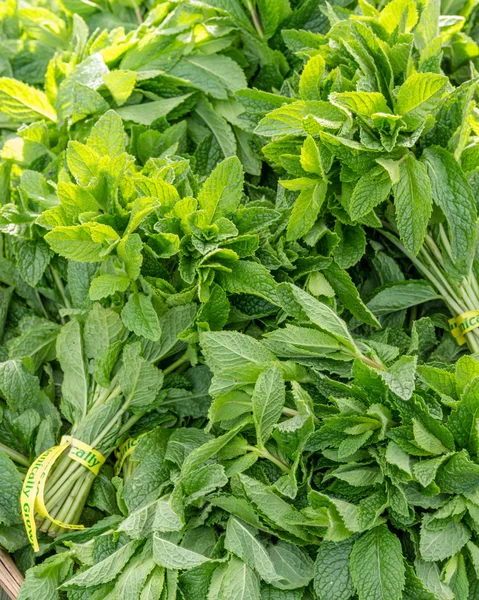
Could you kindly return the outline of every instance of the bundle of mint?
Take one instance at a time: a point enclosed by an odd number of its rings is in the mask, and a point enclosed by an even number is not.
[[[206,2],[92,2],[70,0],[22,4],[9,0],[0,9],[1,76],[0,81],[0,252],[0,542],[25,577],[19,600],[315,600],[473,600],[479,597],[479,388],[477,350],[479,303],[476,257],[477,112],[475,107],[477,46],[474,3],[404,0],[319,3],[315,0],[214,0]],[[5,589],[15,597],[11,582],[0,574]]]

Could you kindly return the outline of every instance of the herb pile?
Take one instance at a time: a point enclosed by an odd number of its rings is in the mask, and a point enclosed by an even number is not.
[[[475,106],[479,49],[474,3],[404,0],[319,3],[308,0],[212,0],[205,2],[89,2],[82,0],[26,4],[8,0],[0,8],[0,442],[0,544],[25,575],[19,600],[349,600],[475,600],[479,595],[479,329],[474,327],[479,309],[479,261],[476,257],[479,114]],[[41,502],[35,504],[38,552],[22,520],[22,488],[31,464],[70,436],[106,460],[96,474],[62,450],[42,482]]]

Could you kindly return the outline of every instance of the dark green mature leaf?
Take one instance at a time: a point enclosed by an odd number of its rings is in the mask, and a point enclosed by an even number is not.
[[[432,194],[431,183],[425,166],[416,160],[413,155],[409,155],[399,164],[399,180],[393,187],[398,227],[401,239],[409,252],[414,255],[418,253],[424,239],[428,223],[432,210]]]
[[[475,247],[477,214],[476,205],[471,188],[460,166],[451,154],[442,148],[435,146],[426,149],[423,155],[423,159],[426,165],[431,183],[434,201],[444,211],[451,235],[451,251],[455,265],[463,274],[467,274],[471,266]]]
[[[350,558],[351,575],[360,600],[400,600],[405,583],[405,568],[400,541],[385,525],[381,525],[364,534],[354,543]]]

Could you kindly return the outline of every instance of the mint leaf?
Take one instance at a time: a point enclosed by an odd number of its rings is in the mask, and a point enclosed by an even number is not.
[[[381,525],[361,535],[354,544],[350,557],[351,576],[360,600],[400,600],[405,584],[405,568],[400,541],[385,525]]]

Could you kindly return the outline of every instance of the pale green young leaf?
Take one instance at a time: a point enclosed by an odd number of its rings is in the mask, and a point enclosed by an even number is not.
[[[276,359],[275,355],[270,351],[259,341],[247,335],[232,331],[224,331],[220,332],[205,332],[200,335],[200,343],[204,354],[212,371],[219,371],[231,369],[244,366],[250,364],[261,364],[270,362]]]
[[[277,573],[283,580],[275,584],[278,588],[287,590],[301,588],[308,586],[314,575],[314,563],[306,552],[302,549],[294,544],[286,542],[282,540],[275,544],[270,544],[268,551],[269,556]]]
[[[113,295],[117,292],[125,292],[130,283],[130,279],[124,276],[111,274],[105,274],[97,277],[93,280],[90,289],[89,293],[91,301],[97,301],[107,297]]]
[[[261,515],[267,518],[269,522],[293,535],[300,540],[309,541],[310,535],[306,528],[300,525],[293,524],[300,516],[295,508],[272,490],[259,481],[250,477],[245,474],[239,474],[238,479],[242,485],[245,495],[255,506]]]
[[[438,105],[442,95],[446,89],[447,81],[447,77],[438,74],[430,73],[415,73],[407,79],[396,94],[396,104],[395,109],[396,113],[402,116],[407,126],[408,131],[412,131],[422,125],[428,116],[434,112]]]
[[[332,103],[345,109],[355,114],[370,117],[375,113],[391,113],[385,98],[380,92],[367,92],[363,91],[359,92],[351,91],[353,92],[334,93],[330,94],[329,98]]]
[[[132,93],[137,80],[137,73],[134,71],[119,69],[108,72],[103,75],[103,80],[108,90],[111,94],[118,107],[124,105]]]
[[[122,154],[125,150],[125,144],[126,140],[124,127],[121,119],[113,110],[109,110],[96,122],[89,135],[87,145],[101,156],[108,156],[113,158]]]
[[[384,371],[382,370],[378,372],[383,380],[392,392],[396,393],[402,400],[409,400],[414,392],[415,386],[415,378],[417,362],[417,357],[409,356],[401,356],[391,367]]]
[[[190,54],[177,63],[170,72],[174,76],[190,82],[196,87],[215,98],[220,99],[226,99],[229,92],[235,92],[248,86],[243,71],[237,62],[226,56],[215,54],[210,55]]]
[[[101,155],[93,148],[74,140],[69,142],[67,149],[67,162],[68,168],[78,183],[87,187],[97,175]]]
[[[102,260],[112,249],[114,244],[120,237],[112,227],[101,223],[91,222],[84,225],[77,225],[69,227],[60,226],[51,231],[46,234],[45,238],[50,245],[53,251],[64,257],[77,262],[97,262]]]
[[[133,234],[124,236],[119,242],[116,248],[117,255],[124,263],[127,275],[132,280],[139,278],[142,263],[143,261],[143,256],[141,252],[143,245],[143,243],[139,235],[135,233]]]
[[[0,77],[0,111],[15,121],[21,123],[27,123],[41,119],[45,119],[55,122],[57,118],[55,110],[49,101],[45,93],[18,80],[5,77]]]
[[[162,592],[164,588],[165,578],[165,568],[156,566],[153,570],[149,575],[147,579],[141,592],[139,600],[158,600],[161,596]]]
[[[319,53],[309,59],[304,67],[300,77],[299,90],[300,96],[302,100],[321,100],[321,80],[325,71],[325,62],[323,57]]]

